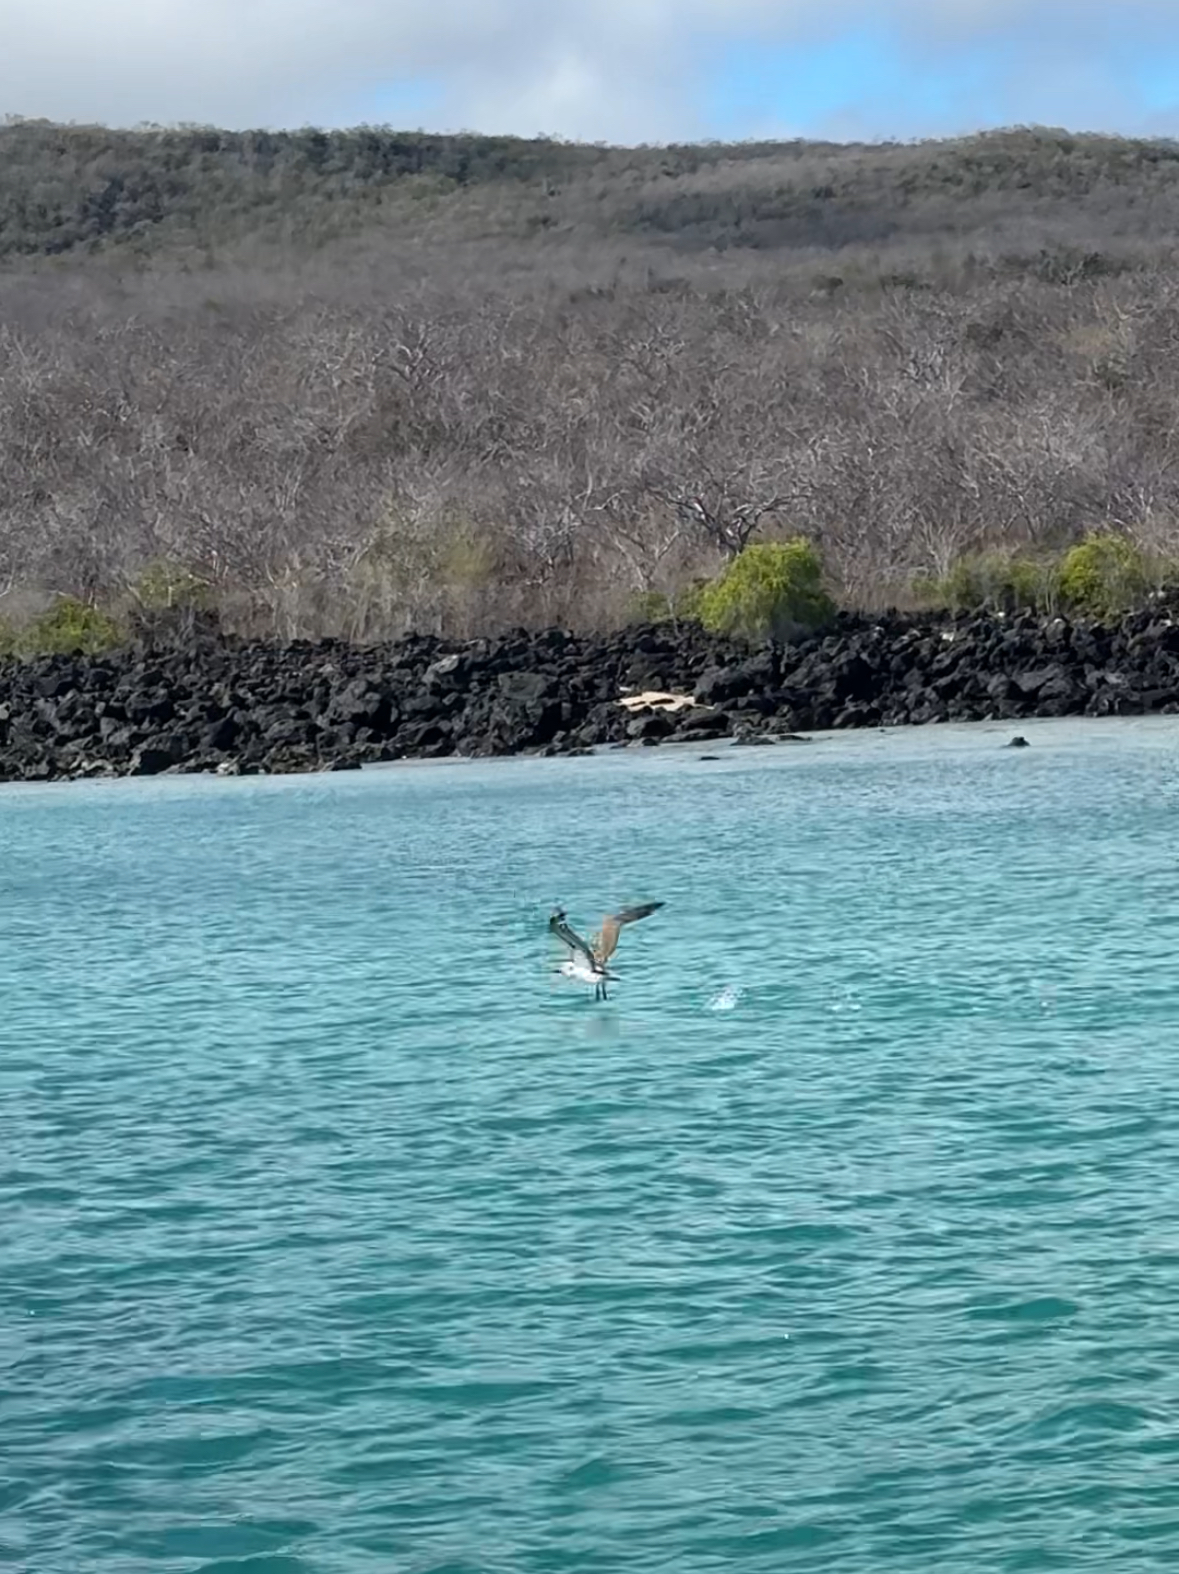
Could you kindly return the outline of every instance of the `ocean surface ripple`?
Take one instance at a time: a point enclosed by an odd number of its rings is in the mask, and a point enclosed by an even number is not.
[[[519,1574],[635,1568],[651,1574],[795,1568],[844,1574],[1172,1569],[1179,1557],[1179,968],[1179,718],[1022,726],[1031,748],[1003,750],[1009,727],[839,737],[700,760],[693,750],[403,767],[309,778],[98,782],[0,791],[0,1565],[31,1574]],[[609,1003],[553,974],[545,918],[557,900],[587,929],[614,903],[654,898],[667,907],[623,934]]]

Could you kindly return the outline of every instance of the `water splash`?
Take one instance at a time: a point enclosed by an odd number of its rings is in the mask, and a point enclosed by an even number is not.
[[[723,988],[708,1001],[706,1009],[717,1012],[734,1010],[739,1002],[743,992],[739,986],[729,985]]]
[[[846,984],[839,987],[830,1007],[832,1012],[838,1014],[848,1011],[853,1012],[858,1012],[862,1009],[857,990],[852,986]]]

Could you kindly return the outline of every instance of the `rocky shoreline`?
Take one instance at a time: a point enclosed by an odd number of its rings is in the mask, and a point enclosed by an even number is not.
[[[376,761],[457,756],[575,753],[606,745],[767,741],[816,730],[964,721],[1179,712],[1179,608],[1160,602],[1111,626],[1021,615],[842,614],[833,630],[795,645],[753,644],[710,636],[696,626],[636,626],[614,634],[584,637],[553,630],[462,643],[422,636],[364,648],[332,641],[265,644],[223,635],[214,625],[156,634],[112,653],[0,660],[0,781],[199,771],[229,774],[354,768]],[[635,701],[648,690],[682,696],[675,709]]]

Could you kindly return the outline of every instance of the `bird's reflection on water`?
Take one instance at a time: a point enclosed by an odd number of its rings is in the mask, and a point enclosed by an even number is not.
[[[622,1019],[616,1012],[599,1012],[590,1017],[585,1026],[586,1037],[597,1040],[615,1040],[621,1036],[623,1027]]]

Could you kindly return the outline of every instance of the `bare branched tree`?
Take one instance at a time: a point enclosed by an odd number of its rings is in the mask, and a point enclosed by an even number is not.
[[[769,491],[750,497],[743,487],[736,489],[730,478],[693,477],[695,484],[687,493],[678,494],[652,483],[645,487],[651,497],[669,506],[685,526],[695,529],[706,543],[725,559],[731,560],[744,550],[763,519],[779,510],[787,501],[786,494]]]
[[[1040,237],[1005,232],[991,253],[918,234],[692,250],[594,232],[597,197],[581,186],[567,235],[531,236],[532,207],[506,218],[484,193],[477,226],[461,229],[449,200],[336,248],[323,261],[276,268],[273,251],[241,252],[234,263],[107,273],[99,262],[0,275],[0,594],[138,599],[157,570],[200,586],[236,621],[283,634],[337,632],[364,639],[413,627],[474,632],[530,621],[609,622],[718,570],[760,536],[805,534],[817,542],[836,590],[868,607],[896,601],[975,550],[1055,551],[1087,528],[1110,523],[1159,553],[1179,550],[1179,295],[1166,240],[1130,242],[1106,271]],[[733,171],[706,162],[675,188],[718,222],[736,200]],[[671,175],[637,188],[655,224]],[[823,187],[835,177],[820,160],[811,175]],[[757,205],[744,186],[745,224]]]

